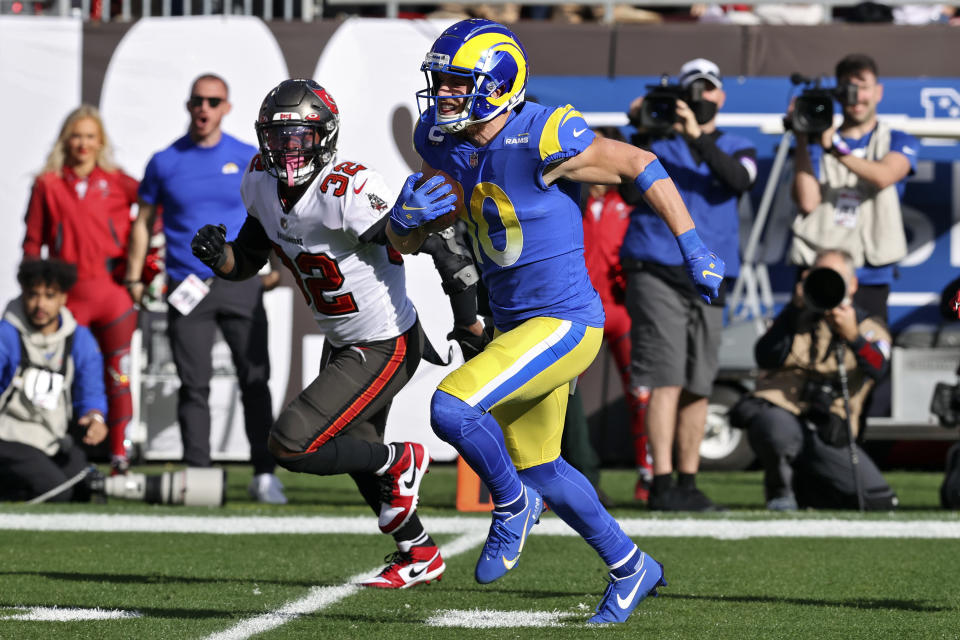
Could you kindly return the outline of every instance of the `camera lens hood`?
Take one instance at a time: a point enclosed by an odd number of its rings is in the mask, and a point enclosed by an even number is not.
[[[827,311],[836,307],[844,301],[847,295],[846,283],[842,275],[835,270],[827,267],[819,267],[811,270],[804,280],[802,288],[805,302],[811,309],[820,312]]]

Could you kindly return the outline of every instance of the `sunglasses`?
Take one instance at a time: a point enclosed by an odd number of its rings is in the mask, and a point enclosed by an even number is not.
[[[194,95],[190,97],[188,103],[189,107],[194,108],[201,107],[204,101],[207,101],[211,108],[217,108],[226,98],[214,97],[209,97]]]

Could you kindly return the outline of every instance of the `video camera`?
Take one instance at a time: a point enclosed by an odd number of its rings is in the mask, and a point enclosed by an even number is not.
[[[858,86],[849,83],[830,88],[820,86],[821,78],[812,79],[795,72],[789,77],[794,86],[802,85],[806,86],[795,101],[792,113],[784,118],[784,128],[796,132],[811,135],[821,134],[832,127],[834,112],[833,103],[834,99],[844,106],[856,104],[858,97]]]
[[[819,312],[828,311],[838,306],[847,299],[847,287],[846,282],[841,274],[835,270],[828,267],[817,267],[809,271],[802,284],[802,291],[804,300],[807,306],[813,310]]]
[[[652,134],[661,134],[669,130],[678,120],[676,109],[677,99],[682,100],[693,108],[694,104],[702,100],[703,86],[700,82],[693,82],[689,87],[685,88],[678,84],[670,84],[668,74],[663,74],[659,84],[647,85],[648,92],[644,97],[639,113],[636,117],[631,119],[631,124],[639,129],[645,130]]]

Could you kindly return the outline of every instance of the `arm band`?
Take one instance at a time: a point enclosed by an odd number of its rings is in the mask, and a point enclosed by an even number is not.
[[[848,144],[843,139],[840,134],[835,132],[832,138],[832,147],[828,150],[838,157],[845,156],[850,154],[851,150]]]
[[[646,193],[653,185],[656,182],[662,179],[668,179],[669,177],[659,160],[655,159],[648,164],[634,180],[634,183],[642,193]]]

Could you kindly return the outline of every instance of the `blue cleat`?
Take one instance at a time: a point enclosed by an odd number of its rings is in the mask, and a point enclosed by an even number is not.
[[[596,614],[587,623],[600,624],[624,622],[639,603],[648,596],[657,596],[657,587],[666,586],[662,565],[651,557],[638,549],[639,558],[631,561],[609,574],[610,579],[606,590],[596,610]]]
[[[519,512],[492,511],[493,519],[488,536],[475,570],[475,577],[478,583],[485,584],[497,580],[516,565],[530,529],[538,522],[543,509],[542,495],[536,489],[524,485],[524,491],[518,500],[522,501],[523,506]]]

